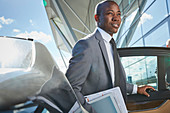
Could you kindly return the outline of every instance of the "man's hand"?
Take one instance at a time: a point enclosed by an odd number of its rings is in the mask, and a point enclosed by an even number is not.
[[[148,96],[146,97],[150,97],[150,96],[146,91],[146,89],[151,89],[155,91],[155,89],[151,86],[149,86],[145,85],[147,86],[138,87],[137,92],[138,94],[142,94]]]

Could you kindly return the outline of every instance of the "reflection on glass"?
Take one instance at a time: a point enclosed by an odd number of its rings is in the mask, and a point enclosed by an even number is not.
[[[129,29],[129,28],[133,21],[136,21],[134,19],[138,11],[138,7],[133,13],[130,13],[132,14],[128,16],[125,21],[125,27],[124,25],[125,29],[125,30]]]
[[[141,24],[143,24],[143,34],[147,33],[148,31],[160,22],[165,18],[165,15],[167,15],[167,10],[165,0],[161,1],[163,0],[156,0],[152,5],[146,12],[142,14],[141,20]]]
[[[139,62],[139,61],[144,59],[146,57],[142,56],[137,56],[139,57],[122,57],[122,61],[120,62],[122,62],[124,67],[127,67],[136,63]]]
[[[126,38],[128,31],[124,34],[122,35],[124,36],[121,36],[118,42],[117,47],[122,48],[122,47],[126,47],[126,44],[123,44],[124,40],[126,40]]]
[[[132,47],[141,47],[145,46],[143,42],[143,38],[141,38],[141,39],[137,41],[131,45],[129,46]]]
[[[167,0],[167,4],[169,13],[170,15],[170,0]]]
[[[146,10],[150,5],[156,1],[157,0],[146,0],[146,3],[144,8],[142,12],[142,13],[146,11]]]
[[[152,57],[150,56],[151,57],[146,57],[146,64],[147,68],[146,66],[147,76],[147,84],[152,86],[156,88],[157,88],[156,83],[157,85],[157,58],[153,56]]]
[[[129,44],[129,46],[130,46],[140,38],[142,37],[141,28],[141,24],[139,22],[135,30],[131,40]]]
[[[122,63],[124,67],[126,73],[127,81],[127,82],[139,85],[139,86],[142,85],[150,85],[154,87],[156,90],[157,88],[157,74],[156,70],[157,66],[157,57],[153,56],[148,57],[142,56],[139,56],[135,57],[123,57],[122,59]],[[129,63],[124,63],[127,62]]]
[[[161,26],[153,32],[148,36],[145,38],[145,42],[146,46],[165,46],[165,44],[168,38],[169,40],[170,36],[169,31],[168,22],[167,22]]]
[[[34,46],[32,42],[30,41],[21,40],[15,39],[12,40],[8,38],[0,38],[0,53],[1,51],[0,60],[0,66],[1,70],[4,68],[27,68],[31,65],[33,58],[33,52]]]

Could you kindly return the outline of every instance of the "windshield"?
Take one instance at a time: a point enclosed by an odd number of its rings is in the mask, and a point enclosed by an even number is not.
[[[0,58],[0,73],[4,73],[5,70],[14,69],[26,69],[31,66],[32,62],[34,58],[34,49],[35,51],[34,45],[32,41],[29,41],[14,39],[0,37],[0,55],[1,53]]]

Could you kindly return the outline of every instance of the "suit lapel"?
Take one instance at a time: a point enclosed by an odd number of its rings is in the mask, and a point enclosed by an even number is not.
[[[104,42],[102,37],[98,30],[96,30],[96,34],[95,35],[97,40],[99,40],[99,46],[101,50],[103,57],[104,55],[104,59],[106,62],[106,64],[108,68],[110,74],[111,76],[111,70],[109,62],[108,56]]]

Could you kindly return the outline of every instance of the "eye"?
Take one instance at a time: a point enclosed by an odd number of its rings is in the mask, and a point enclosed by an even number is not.
[[[111,15],[109,14],[113,15],[113,13],[111,12],[106,13],[108,14]]]
[[[121,13],[118,13],[117,16],[121,16]]]

